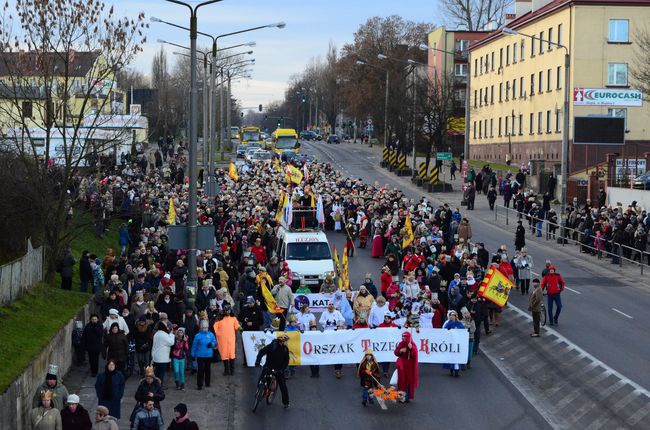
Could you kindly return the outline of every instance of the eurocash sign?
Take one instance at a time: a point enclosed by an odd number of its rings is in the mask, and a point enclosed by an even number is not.
[[[573,100],[575,106],[611,106],[640,107],[643,105],[643,93],[639,90],[615,89],[574,88],[574,93]]]

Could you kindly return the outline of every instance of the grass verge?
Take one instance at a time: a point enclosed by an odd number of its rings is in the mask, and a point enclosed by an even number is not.
[[[79,264],[74,266],[73,291],[60,290],[60,276],[56,274],[52,286],[42,282],[34,286],[23,296],[8,306],[0,308],[0,362],[0,393],[4,392],[13,381],[20,375],[33,359],[50,341],[54,334],[79,312],[82,307],[89,301],[90,294],[79,293],[80,283],[78,273]],[[82,210],[77,210],[73,221],[78,231],[71,243],[73,255],[79,261],[82,251],[86,249],[102,258],[107,247],[117,248],[119,223],[116,219],[111,223],[110,230],[103,238],[96,238],[94,234],[94,223],[91,215]]]

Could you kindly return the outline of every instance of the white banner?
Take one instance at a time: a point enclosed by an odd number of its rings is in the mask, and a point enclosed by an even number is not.
[[[574,96],[573,100],[575,106],[620,106],[641,107],[643,104],[643,94],[641,90],[627,89],[601,88],[596,89],[592,88],[581,88],[574,88]]]
[[[312,293],[308,294],[294,294],[294,307],[298,310],[300,310],[303,304],[308,304],[312,312],[316,312],[316,313],[325,311],[330,300],[333,298],[334,294],[329,294]],[[352,296],[354,300],[357,291],[354,291]]]
[[[394,362],[397,358],[394,353],[404,331],[410,331],[418,350],[418,359],[420,363],[454,363],[465,364],[468,358],[469,336],[467,330],[457,329],[453,330],[439,329],[420,329],[419,334],[415,329],[380,328],[376,329],[365,329],[329,331],[285,332],[241,332],[248,366],[254,366],[258,352],[265,346],[271,343],[278,333],[286,333],[291,337],[288,344],[290,353],[290,365],[313,365],[356,364],[360,362],[366,349],[371,349],[379,362]]]

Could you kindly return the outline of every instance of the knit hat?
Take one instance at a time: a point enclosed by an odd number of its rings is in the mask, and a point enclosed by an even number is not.
[[[174,411],[179,413],[181,417],[184,417],[186,414],[187,416],[187,406],[183,403],[179,403],[174,407]]]
[[[103,406],[97,406],[95,411],[103,416],[107,416],[109,413],[109,411],[107,407]],[[154,370],[151,367],[152,371]]]
[[[109,310],[109,315],[115,315],[119,316],[119,313],[117,309],[112,308],[112,309]]]
[[[80,399],[78,395],[74,394],[70,394],[67,398],[67,403],[70,404],[78,404],[80,403]]]
[[[53,364],[49,364],[48,369],[48,371],[46,375],[46,380],[55,380],[57,379],[58,371],[58,366]]]
[[[248,296],[246,299],[246,304],[250,304],[255,303],[255,300],[253,296]]]

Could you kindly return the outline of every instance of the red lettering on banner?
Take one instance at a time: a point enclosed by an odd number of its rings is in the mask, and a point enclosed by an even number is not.
[[[371,344],[371,343],[370,339],[362,339],[361,342],[362,347],[362,351],[368,350]]]
[[[420,351],[429,354],[429,344],[427,339],[421,339]]]
[[[309,355],[312,353],[313,349],[311,342],[307,341],[303,343],[303,352],[305,355]]]

